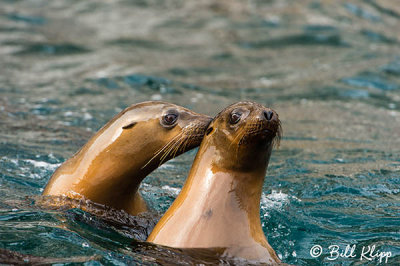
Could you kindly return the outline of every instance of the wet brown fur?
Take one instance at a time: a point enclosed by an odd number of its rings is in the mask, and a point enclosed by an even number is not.
[[[282,135],[281,123],[276,112],[259,104],[250,102],[240,102],[227,107],[214,118],[209,127],[197,154],[185,184],[181,192],[153,230],[147,241],[162,245],[178,248],[223,248],[225,256],[232,256],[269,264],[279,264],[280,260],[268,242],[262,230],[259,213],[259,206],[264,178],[273,146],[277,146]],[[229,121],[234,110],[241,114],[239,122],[234,122]],[[273,119],[267,119],[266,112],[273,112]]]
[[[47,196],[66,196],[70,198],[88,200],[121,210],[133,215],[147,211],[147,205],[138,192],[141,181],[152,171],[168,160],[199,145],[211,118],[207,116],[195,113],[185,108],[165,102],[145,102],[128,107],[112,119],[89,140],[82,149],[58,168],[49,181],[43,193]],[[161,118],[171,110],[177,113],[177,119],[174,125],[164,125]]]

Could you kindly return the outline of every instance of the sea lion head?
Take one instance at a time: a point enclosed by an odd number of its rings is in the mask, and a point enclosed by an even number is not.
[[[204,142],[215,147],[216,151],[221,153],[217,164],[223,168],[232,169],[240,169],[244,170],[255,165],[264,165],[259,162],[267,162],[274,144],[278,146],[282,132],[281,125],[278,114],[273,110],[256,103],[247,101],[235,103],[227,107],[218,114],[213,120],[206,131]]]
[[[140,132],[141,141],[134,141],[135,146],[134,150],[138,150],[137,145],[146,145],[145,149],[138,149],[143,151],[147,151],[147,156],[142,152],[143,157],[147,157],[142,169],[158,167],[164,162],[200,145],[206,129],[213,118],[206,115],[196,113],[184,107],[165,102],[155,101],[150,101],[131,106],[122,112],[121,117],[127,117],[123,119],[124,123],[120,124],[122,130],[122,134],[126,135],[127,139],[132,138],[130,131]],[[121,142],[125,139],[121,137]]]
[[[118,209],[122,209],[133,215],[148,210],[138,191],[140,184],[145,177],[164,162],[200,145],[206,129],[211,120],[209,116],[196,113],[183,107],[170,103],[155,101],[150,101],[132,105],[119,113],[98,131],[75,155],[61,165],[54,173],[46,186],[43,195],[60,195],[76,199],[82,198]]]

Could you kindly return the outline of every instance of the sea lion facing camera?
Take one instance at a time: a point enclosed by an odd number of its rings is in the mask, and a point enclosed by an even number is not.
[[[125,211],[133,215],[146,211],[147,207],[138,190],[141,181],[151,172],[163,163],[199,145],[204,135],[205,130],[212,119],[205,115],[199,114],[187,109],[170,103],[150,101],[133,105],[127,108],[117,115],[95,134],[75,155],[60,166],[51,177],[42,195],[63,196],[73,199],[87,199],[93,202],[102,204]]]
[[[259,104],[250,102],[239,102],[228,107],[218,114],[211,123],[201,144],[185,184],[177,198],[154,228],[147,241],[166,246],[181,248],[223,248],[223,255],[243,258],[249,260],[271,264],[281,263],[275,252],[269,244],[263,232],[260,220],[260,201],[264,179],[274,142],[279,141],[281,134],[280,121],[276,112]]]

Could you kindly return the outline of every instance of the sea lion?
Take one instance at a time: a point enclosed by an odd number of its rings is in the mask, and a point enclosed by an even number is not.
[[[179,195],[154,228],[147,241],[161,245],[178,248],[223,248],[223,256],[242,258],[253,261],[271,264],[279,264],[280,260],[268,242],[263,232],[260,220],[260,199],[264,180],[269,160],[274,143],[278,143],[281,135],[280,120],[276,112],[259,104],[251,102],[239,102],[229,106],[218,114],[209,126],[194,161],[188,177]]]
[[[138,191],[141,181],[151,172],[163,163],[199,145],[204,135],[205,130],[210,122],[212,117],[196,113],[180,106],[165,102],[149,101],[130,106],[118,114],[103,127],[71,158],[62,164],[54,173],[43,191],[43,195],[62,196],[72,199],[85,199],[111,207],[119,210],[123,210],[132,215],[147,211],[147,206]],[[57,203],[62,204],[62,200]]]

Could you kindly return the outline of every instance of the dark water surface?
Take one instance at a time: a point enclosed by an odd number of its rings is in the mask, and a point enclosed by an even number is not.
[[[0,248],[46,258],[58,258],[60,263],[87,261],[86,265],[152,264],[161,258],[170,258],[174,263],[208,262],[180,252],[145,245],[118,228],[105,226],[101,220],[79,210],[62,211],[41,209],[33,206],[31,197],[39,195],[54,170],[75,152],[104,124],[114,115],[131,104],[151,99],[170,101],[213,116],[225,106],[238,100],[253,100],[273,108],[278,112],[283,124],[284,136],[279,149],[274,152],[266,178],[261,206],[262,225],[269,241],[284,262],[302,265],[377,265],[380,258],[359,260],[363,249],[375,247],[374,254],[391,253],[388,265],[400,265],[400,5],[395,0],[309,1],[279,0],[259,1],[187,1],[173,0],[125,1],[32,0],[22,1],[0,0]],[[192,151],[166,163],[145,180],[141,191],[153,208],[160,212],[165,211],[176,196],[186,177],[196,151]],[[329,245],[338,245],[343,251],[347,245],[356,245],[355,258],[335,258],[329,255]],[[314,257],[309,252],[315,244],[323,248],[322,256]]]

